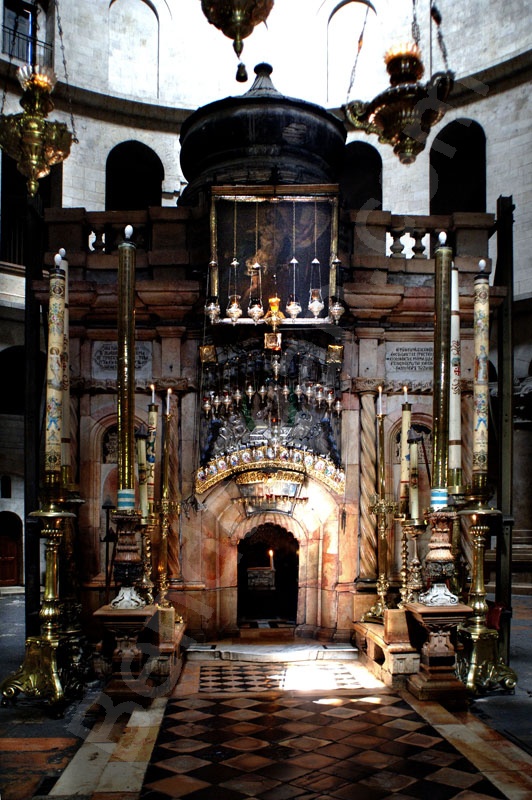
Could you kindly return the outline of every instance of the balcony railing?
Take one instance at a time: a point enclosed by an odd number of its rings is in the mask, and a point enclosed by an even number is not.
[[[32,36],[16,31],[12,28],[4,25],[2,28],[3,33],[2,40],[2,52],[17,60],[27,63],[35,63],[42,66],[53,67],[53,48],[51,44],[39,40],[35,40]]]

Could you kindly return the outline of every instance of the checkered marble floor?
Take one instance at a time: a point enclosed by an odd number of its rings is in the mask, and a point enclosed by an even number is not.
[[[238,662],[234,664],[209,664],[201,666],[199,678],[199,692],[222,692],[249,691],[258,692],[276,689],[287,689],[300,687],[304,681],[311,681],[313,686],[324,688],[361,688],[360,669],[343,663],[329,664],[289,664],[283,663],[263,664]]]
[[[141,800],[167,800],[172,797],[193,800],[234,800],[254,798],[258,800],[386,800],[451,800],[483,800],[506,797],[456,749],[416,712],[403,694],[385,690],[351,689],[297,693],[267,690],[230,692],[226,686],[219,692],[209,694],[202,690],[195,695],[169,699],[140,794]]]

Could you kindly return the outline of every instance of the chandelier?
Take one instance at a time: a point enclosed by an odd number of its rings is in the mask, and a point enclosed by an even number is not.
[[[248,37],[259,23],[265,22],[274,4],[274,0],[202,0],[202,10],[208,21],[220,30],[229,38],[233,40],[233,47],[239,60],[243,49],[243,39]],[[248,78],[244,63],[240,62],[237,67],[236,80],[244,83]]]
[[[389,49],[385,55],[385,62],[391,85],[371,101],[365,102],[357,100],[348,102],[343,109],[348,122],[356,129],[378,136],[381,143],[391,145],[402,164],[412,164],[423,149],[432,127],[441,120],[446,111],[446,102],[453,87],[454,73],[448,69],[447,56],[441,31],[441,16],[435,4],[431,4],[431,19],[438,27],[438,41],[446,69],[433,75],[427,83],[421,83],[424,69],[419,46],[419,27],[417,22],[415,0],[413,0],[412,42]]]
[[[48,61],[47,45],[37,40],[38,23],[37,16],[37,3],[34,2],[31,10],[32,34],[31,38],[24,37],[17,29],[19,16],[15,16],[15,25],[11,31],[4,29],[4,36],[10,33],[10,63],[15,50],[22,43],[27,50],[27,63],[17,69],[16,75],[23,91],[20,101],[23,113],[8,115],[3,114],[6,92],[4,92],[0,114],[0,148],[16,162],[18,171],[27,178],[27,188],[30,197],[34,197],[38,189],[38,181],[49,174],[52,166],[62,162],[69,156],[72,143],[77,141],[71,110],[72,133],[64,123],[46,119],[54,107],[51,96],[58,79],[51,67],[43,62]],[[55,0],[55,9],[69,103],[71,106],[59,3]]]
[[[39,180],[49,174],[52,166],[63,161],[68,157],[73,138],[65,123],[46,120],[47,116],[54,106],[50,96],[55,86],[56,76],[50,68],[34,65],[25,65],[17,69],[17,76],[24,93],[19,103],[25,111],[14,115],[0,116],[0,148],[16,161],[18,170],[27,178],[28,193],[32,197],[37,193]]]

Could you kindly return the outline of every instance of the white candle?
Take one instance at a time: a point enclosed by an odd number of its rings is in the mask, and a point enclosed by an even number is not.
[[[274,553],[271,549],[267,552],[269,553],[270,561],[270,569],[274,569],[274,565],[273,558]]]
[[[473,487],[480,487],[484,484],[487,475],[488,445],[489,388],[488,381],[489,347],[489,278],[485,272],[486,262],[482,259],[479,263],[479,272],[475,278],[474,285],[474,327],[475,367],[473,391],[474,420],[473,441],[473,458],[472,469]]]
[[[408,508],[409,488],[410,456],[408,438],[411,422],[411,411],[409,403],[405,402],[402,409],[400,445],[400,475],[399,498],[399,512],[406,515]]]
[[[146,453],[146,437],[140,435],[137,439],[137,457],[138,473],[139,495],[139,501],[141,512],[142,522],[146,523],[148,515],[148,479]]]
[[[461,347],[460,324],[459,285],[459,274],[456,266],[453,262],[451,273],[451,377],[449,404],[449,448],[448,463],[449,485],[454,486],[461,484],[461,464],[462,456],[461,433]]]
[[[63,412],[63,365],[62,358],[64,346],[65,285],[65,272],[57,267],[50,271],[49,288],[48,339],[46,397],[45,454],[45,472],[61,473],[61,448]]]
[[[168,387],[167,392],[166,410],[166,414],[169,415],[170,413],[170,396],[172,392],[172,389]]]
[[[153,384],[151,384],[151,402],[153,406],[155,403],[155,385]]]
[[[417,442],[410,442],[410,454],[409,458],[410,462],[410,481],[409,488],[410,510],[410,517],[415,520],[419,519],[419,495],[418,456],[418,446]]]
[[[403,388],[404,399],[403,403],[408,403],[408,392],[406,384]]]
[[[380,417],[382,414],[382,386],[379,386],[378,389],[377,409],[377,413]]]

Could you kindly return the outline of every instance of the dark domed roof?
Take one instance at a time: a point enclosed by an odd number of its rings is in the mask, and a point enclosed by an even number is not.
[[[189,184],[182,196],[182,201],[191,202],[199,190],[211,185],[281,184],[330,183],[335,181],[341,164],[346,136],[346,131],[341,120],[321,107],[305,101],[284,96],[277,91],[269,78],[273,68],[267,64],[260,64],[255,67],[256,78],[251,88],[245,94],[216,101],[200,108],[184,121],[181,131],[181,164],[184,175]]]

